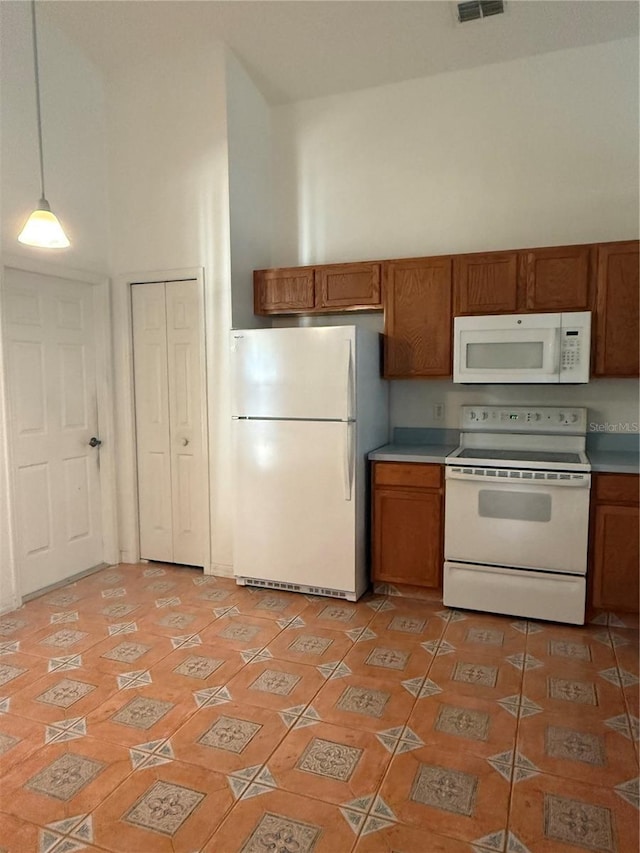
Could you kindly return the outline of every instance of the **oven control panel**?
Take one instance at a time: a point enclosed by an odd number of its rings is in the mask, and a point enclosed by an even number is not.
[[[522,433],[546,433],[576,435],[586,434],[587,425],[587,409],[580,407],[535,406],[531,407],[516,406],[512,407],[479,405],[466,405],[461,407],[461,419],[460,428],[464,431],[480,431]]]

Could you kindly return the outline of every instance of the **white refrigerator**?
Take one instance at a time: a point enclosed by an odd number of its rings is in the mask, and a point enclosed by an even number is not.
[[[367,589],[368,524],[367,453],[388,441],[388,388],[381,376],[380,334],[354,326],[237,330],[231,331],[233,443],[235,480],[233,538],[234,573],[237,583],[320,594],[355,600]]]

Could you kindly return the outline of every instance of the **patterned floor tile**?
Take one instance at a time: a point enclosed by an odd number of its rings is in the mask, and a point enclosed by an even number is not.
[[[394,599],[395,609],[391,611],[376,612],[368,627],[379,636],[385,636],[390,640],[414,640],[418,642],[436,641],[442,637],[446,626],[445,622],[435,616],[436,610],[441,610],[441,603],[432,606],[427,602],[419,602]]]
[[[428,745],[420,749],[394,756],[379,792],[381,796],[397,816],[400,822],[418,828],[428,827],[435,833],[471,843],[473,839],[506,827],[506,814],[510,784],[484,760],[462,750],[447,751]]]
[[[377,732],[405,724],[414,705],[415,697],[396,680],[388,680],[360,675],[352,675],[341,679],[328,681],[313,699],[313,705],[323,721],[340,726]]]
[[[623,778],[629,778],[637,772],[637,761],[632,741],[622,733],[600,721],[578,713],[574,718],[568,719],[566,714],[548,712],[522,719],[519,724],[517,742],[519,750],[531,758],[543,772],[600,786],[614,786]]]
[[[154,683],[176,690],[196,690],[205,686],[224,685],[243,668],[244,664],[240,652],[210,644],[197,643],[192,645],[187,642],[173,651],[150,669]]]
[[[556,853],[560,850],[573,851],[597,851],[601,853],[619,853],[638,849],[638,824],[636,808],[617,795],[613,790],[546,775],[538,775],[522,782],[513,788],[510,828],[535,853]]]
[[[432,662],[432,657],[428,654],[420,643],[416,643],[413,637],[400,637],[391,639],[387,634],[364,642],[356,643],[344,658],[344,662],[354,674],[383,679],[405,680],[425,676],[429,670]]]
[[[515,668],[505,660],[489,659],[485,656],[468,654],[462,655],[437,656],[429,672],[429,677],[445,691],[452,690],[460,694],[494,701],[506,695],[516,694],[520,692],[522,680],[522,670]]]
[[[182,603],[179,607],[159,608],[146,606],[137,620],[140,630],[149,634],[167,637],[172,637],[192,633],[199,633],[212,624],[216,618],[213,612],[214,603],[210,608],[193,607],[186,603]]]
[[[258,589],[249,587],[243,587],[234,596],[233,604],[243,616],[252,616],[264,619],[280,620],[297,616],[307,609],[308,603],[304,597],[296,593]],[[223,607],[226,603],[222,601],[218,604]]]
[[[49,723],[68,717],[85,716],[98,708],[119,689],[115,678],[84,666],[80,666],[69,669],[54,669],[17,693],[12,699],[12,712],[17,715]]]
[[[339,804],[356,797],[367,795],[375,792],[391,759],[390,753],[371,732],[330,725],[322,722],[314,726],[291,729],[269,760],[269,768],[278,786],[294,793],[304,791],[305,795]]]
[[[237,586],[232,578],[216,578],[187,567],[145,563],[110,567],[40,597],[0,619],[0,767],[3,800],[20,819],[3,814],[3,838],[22,839],[15,853],[70,853],[81,850],[253,853],[264,844],[327,851],[530,853],[637,849],[639,674],[637,617],[605,613],[583,628],[448,609],[434,593],[385,585],[357,603]],[[513,784],[512,826],[506,827],[509,784]]]
[[[132,634],[111,636],[98,643],[83,656],[83,660],[86,666],[94,668],[98,671],[117,675],[132,670],[148,669],[172,652],[173,648],[169,639],[148,633],[139,630]]]
[[[356,836],[345,820],[337,806],[284,791],[275,790],[258,797],[238,801],[231,814],[203,848],[202,853],[216,853],[235,850],[239,853],[262,853],[266,850],[301,853],[350,853],[356,843]]]
[[[211,644],[221,648],[242,651],[255,648],[261,649],[268,646],[282,631],[276,620],[265,618],[249,616],[241,613],[235,607],[228,610],[222,608],[218,609],[220,615],[206,628],[199,633],[204,644]]]
[[[43,746],[45,742],[45,726],[41,722],[8,713],[9,714],[0,714],[0,778],[3,778],[10,768],[22,762],[30,755]],[[0,797],[0,809],[2,809]]]
[[[365,627],[369,625],[376,615],[374,611],[360,603],[353,603],[345,601],[322,598],[308,604],[302,615],[308,626],[316,626],[334,630],[341,630],[345,631],[360,627]]]
[[[353,640],[343,631],[339,629],[329,629],[316,626],[311,630],[306,624],[302,626],[290,626],[285,629],[269,643],[268,649],[274,658],[308,664],[314,662],[316,666],[329,662],[342,660],[345,655],[353,646]]]
[[[464,621],[452,621],[447,624],[444,638],[456,648],[462,660],[468,656],[470,660],[493,659],[501,659],[511,655],[525,652],[527,637],[512,626],[512,618],[485,614],[474,614]]]
[[[553,624],[543,633],[527,636],[527,652],[543,662],[548,674],[560,676],[575,672],[575,678],[586,680],[592,672],[608,668],[615,664],[615,654],[612,646],[599,640],[600,630],[592,627],[580,629],[578,634],[573,628]]]
[[[13,767],[3,779],[2,786],[3,809],[23,819],[43,825],[80,814],[90,814],[131,772],[128,751],[113,744],[107,744],[88,737],[46,745],[32,754],[23,762]]]
[[[145,850],[158,853],[199,850],[231,807],[233,798],[223,775],[174,761],[134,771],[120,787],[97,808],[93,815],[95,843],[102,848],[119,853],[140,853]]]
[[[56,625],[49,624],[33,633],[21,643],[21,651],[26,654],[47,658],[58,655],[75,654],[84,654],[102,640],[106,632],[97,627],[92,632],[79,630],[73,625]]]
[[[0,824],[2,828],[2,837],[0,841],[0,852],[5,853],[21,853],[21,851],[41,851],[39,840],[42,830],[33,823],[28,822],[23,818],[18,818],[3,811],[0,814]]]
[[[310,702],[324,682],[323,676],[313,667],[288,661],[273,659],[247,665],[227,683],[227,687],[234,701],[241,702],[274,710],[282,710],[290,706]]]
[[[388,826],[381,827],[378,831],[360,837],[354,849],[354,853],[395,853],[400,850],[404,853],[447,853],[466,853],[470,849],[468,843],[437,835],[427,828],[418,829],[403,825],[394,823]]]
[[[227,702],[219,705],[202,708],[180,727],[171,740],[176,760],[229,774],[244,767],[264,764],[278,746],[287,733],[288,727],[279,714],[271,710],[233,702]]]
[[[143,740],[151,740],[169,737],[197,711],[189,691],[172,689],[153,683],[144,687],[121,690],[114,694],[98,708],[87,716],[88,733],[92,737],[129,747],[133,746]]]
[[[9,649],[16,646],[15,642],[6,646],[5,651],[0,657],[0,694],[4,696],[13,696],[25,687],[32,684],[45,675],[47,671],[47,662],[44,658],[31,654],[25,654],[19,651],[10,651]],[[18,643],[18,650],[21,645]]]
[[[626,707],[622,688],[599,676],[596,670],[569,668],[565,671],[549,672],[546,666],[539,669],[524,670],[522,691],[532,700],[551,713],[565,714],[570,717],[579,715],[588,718],[602,720],[623,713]]]
[[[478,756],[486,757],[509,748],[513,744],[518,720],[496,703],[458,694],[454,691],[445,691],[432,697],[428,702],[422,702],[417,704],[408,720],[408,725],[427,743],[432,743],[442,749],[451,750],[461,749]]]

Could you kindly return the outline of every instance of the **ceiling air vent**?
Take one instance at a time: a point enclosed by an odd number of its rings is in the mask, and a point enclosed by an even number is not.
[[[477,20],[495,15],[504,13],[504,4],[503,0],[469,0],[469,2],[464,2],[457,4],[457,20],[461,23]]]

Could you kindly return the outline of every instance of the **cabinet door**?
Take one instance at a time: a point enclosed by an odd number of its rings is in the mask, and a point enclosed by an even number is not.
[[[516,312],[520,306],[518,295],[518,252],[495,252],[497,253],[464,255],[455,258],[453,270],[454,284],[454,310],[456,314],[491,314],[503,312]]]
[[[609,505],[596,505],[593,518],[593,606],[609,610],[638,612],[639,568],[640,553],[638,544],[640,531],[639,517],[640,512],[638,507]]]
[[[559,247],[527,250],[521,254],[522,272],[525,280],[526,308],[530,311],[571,311],[590,310],[592,305],[591,267],[590,258],[593,248],[588,245],[579,246]]]
[[[255,314],[296,313],[312,310],[315,305],[314,273],[313,268],[300,268],[260,270],[254,272],[254,310]]]
[[[640,336],[639,309],[639,241],[598,245],[598,261],[596,307],[596,341],[595,376],[622,376],[633,377],[639,375],[638,343]]]
[[[410,584],[435,588],[440,587],[442,566],[442,498],[439,492],[412,490],[377,488],[374,494],[374,535],[373,574],[374,580]]]
[[[317,307],[321,309],[365,310],[382,309],[381,294],[381,264],[358,263],[357,264],[329,265],[317,268],[315,272],[316,280]]]
[[[385,264],[384,284],[385,326],[385,364],[384,373],[387,378],[431,376],[450,376],[452,372],[451,355],[452,322],[451,275],[452,263],[450,257],[441,257],[401,261],[392,261]]]

